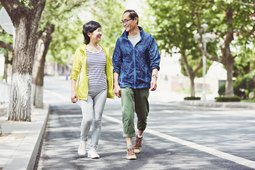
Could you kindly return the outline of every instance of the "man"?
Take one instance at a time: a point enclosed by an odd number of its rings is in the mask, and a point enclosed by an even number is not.
[[[113,56],[114,78],[114,92],[116,96],[121,97],[122,120],[123,126],[123,136],[125,137],[127,146],[127,159],[131,160],[136,159],[136,154],[141,152],[143,133],[147,124],[147,118],[149,110],[149,105],[148,100],[149,94],[149,90],[154,91],[157,87],[157,81],[160,61],[160,57],[156,43],[153,36],[143,31],[143,30],[138,24],[139,18],[137,13],[133,10],[125,10],[122,16],[122,23],[125,29],[121,37],[119,37],[116,43]],[[135,136],[134,119],[134,111],[137,115],[137,127],[138,131]],[[136,137],[135,144],[132,146],[132,137]]]

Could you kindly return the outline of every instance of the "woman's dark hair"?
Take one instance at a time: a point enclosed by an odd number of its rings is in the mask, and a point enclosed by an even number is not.
[[[90,40],[90,38],[87,34],[90,32],[91,33],[95,31],[96,29],[101,28],[101,26],[98,22],[94,21],[90,21],[86,23],[83,25],[83,29],[82,32],[84,36],[84,38],[85,44],[89,44]]]
[[[138,19],[139,19],[138,15],[135,10],[125,10],[123,13],[123,14],[128,13],[129,13],[129,15],[130,19],[134,20],[137,16],[137,25],[138,23]]]

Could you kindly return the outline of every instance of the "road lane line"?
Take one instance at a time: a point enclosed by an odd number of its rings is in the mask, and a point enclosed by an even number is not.
[[[229,154],[215,149],[211,148],[198,144],[175,137],[170,135],[165,134],[155,130],[147,129],[146,128],[146,133],[150,133],[151,134],[179,144],[207,153],[223,159],[231,161],[241,165],[255,169],[255,161],[253,161],[240,157]],[[103,115],[103,118],[109,121],[114,122],[120,124],[122,124],[123,123],[119,120],[110,116]]]

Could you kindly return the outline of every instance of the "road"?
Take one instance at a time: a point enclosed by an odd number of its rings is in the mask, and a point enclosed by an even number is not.
[[[243,109],[211,108],[180,105],[180,103],[173,101],[162,101],[155,98],[156,94],[152,94],[150,110],[148,121],[148,128],[144,135],[144,141],[142,153],[138,155],[138,159],[131,161],[125,159],[125,142],[122,136],[122,131],[120,105],[120,99],[108,100],[104,112],[102,134],[99,151],[101,158],[94,160],[87,158],[79,158],[77,155],[77,149],[79,141],[79,129],[81,118],[80,110],[78,106],[69,102],[70,92],[70,82],[60,78],[46,78],[45,85],[45,100],[52,103],[51,106],[49,119],[44,139],[42,145],[41,153],[37,169],[72,169],[77,170],[89,169],[101,170],[105,169],[114,170],[134,170],[138,169],[147,170],[186,170],[184,169],[205,170],[213,169],[222,170],[242,170],[255,169],[255,144],[254,140],[255,136],[255,114],[253,110]],[[51,99],[54,95],[54,100]]]

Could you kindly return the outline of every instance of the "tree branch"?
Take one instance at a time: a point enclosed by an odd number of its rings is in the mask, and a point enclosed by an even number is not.
[[[201,68],[202,66],[202,60],[203,59],[199,60],[198,64],[197,64],[195,69],[194,70],[195,75]]]
[[[6,49],[11,50],[9,51],[13,51],[13,47],[12,44],[8,44],[2,41],[0,41],[0,47]]]

